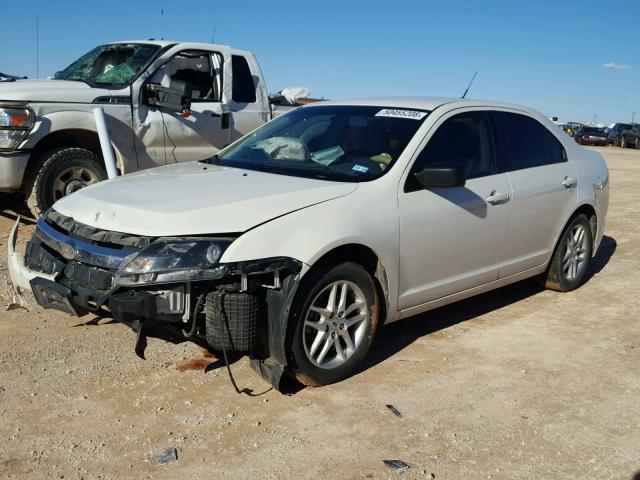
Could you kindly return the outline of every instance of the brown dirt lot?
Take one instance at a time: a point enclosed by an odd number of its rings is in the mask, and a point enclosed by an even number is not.
[[[640,284],[640,151],[600,148],[611,168],[611,200],[606,237],[592,267],[588,282],[575,292],[563,294],[542,290],[529,280],[386,327],[381,330],[364,371],[346,381],[329,387],[303,389],[289,396],[273,391],[253,373],[244,359],[232,365],[238,382],[260,396],[236,395],[223,368],[203,368],[216,359],[194,344],[151,338],[143,361],[133,354],[134,334],[127,326],[90,316],[78,319],[36,307],[32,299],[28,309],[4,310],[9,301],[5,260],[6,238],[20,199],[0,195],[0,478],[120,478],[433,478],[439,479],[484,478],[632,479],[640,469],[640,337],[638,288]],[[155,464],[151,454],[176,446],[179,460],[162,465]],[[393,473],[381,461],[400,458],[411,468]],[[401,419],[393,415],[384,405],[392,404],[403,414]],[[22,242],[32,227],[23,229]]]

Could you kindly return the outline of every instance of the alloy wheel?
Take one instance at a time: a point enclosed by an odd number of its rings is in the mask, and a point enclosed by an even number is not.
[[[363,292],[355,283],[348,281],[336,281],[323,288],[313,300],[306,314],[304,321],[302,338],[306,355],[310,362],[317,367],[327,369],[339,367],[352,357],[364,340],[365,332],[370,321],[369,314],[369,305]]]
[[[563,272],[567,280],[572,281],[581,276],[587,264],[587,233],[584,225],[578,224],[573,227],[567,236],[562,264]]]

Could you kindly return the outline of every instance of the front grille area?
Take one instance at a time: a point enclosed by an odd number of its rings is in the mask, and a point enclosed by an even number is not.
[[[56,275],[57,282],[71,289],[83,306],[99,303],[100,298],[107,295],[112,289],[113,276],[123,258],[130,254],[140,251],[151,243],[154,238],[101,230],[78,222],[51,209],[38,224],[36,233],[27,246],[25,262],[28,268],[48,274]]]
[[[51,226],[62,233],[70,236],[93,244],[116,249],[122,249],[134,251],[138,251],[150,245],[156,238],[151,237],[141,236],[98,229],[86,225],[76,221],[72,218],[61,214],[53,209],[46,213],[45,221]]]

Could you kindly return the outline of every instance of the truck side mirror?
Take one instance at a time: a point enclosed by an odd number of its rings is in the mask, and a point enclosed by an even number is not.
[[[189,112],[191,105],[192,94],[191,83],[174,79],[170,79],[168,88],[157,83],[147,83],[146,87],[148,94],[148,105],[157,107],[180,113]]]

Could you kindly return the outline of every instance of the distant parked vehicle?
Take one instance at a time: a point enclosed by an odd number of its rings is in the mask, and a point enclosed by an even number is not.
[[[566,124],[572,131],[572,133],[570,135],[573,137],[575,134],[576,130],[577,130],[585,125],[584,124],[577,122],[569,122]]]
[[[619,147],[620,145],[620,136],[622,131],[628,129],[632,128],[633,124],[621,123],[616,123],[612,128],[608,129],[607,134],[608,144],[613,145]]]
[[[17,76],[6,74],[0,72],[0,81],[13,81],[17,80],[26,79],[28,78],[25,76]]]
[[[621,130],[620,137],[620,147],[625,148],[629,147],[633,148],[640,149],[640,124],[631,124],[630,128]]]
[[[583,126],[576,130],[574,137],[575,141],[579,144],[584,145],[598,145],[605,146],[608,144],[607,135],[603,128]]]

